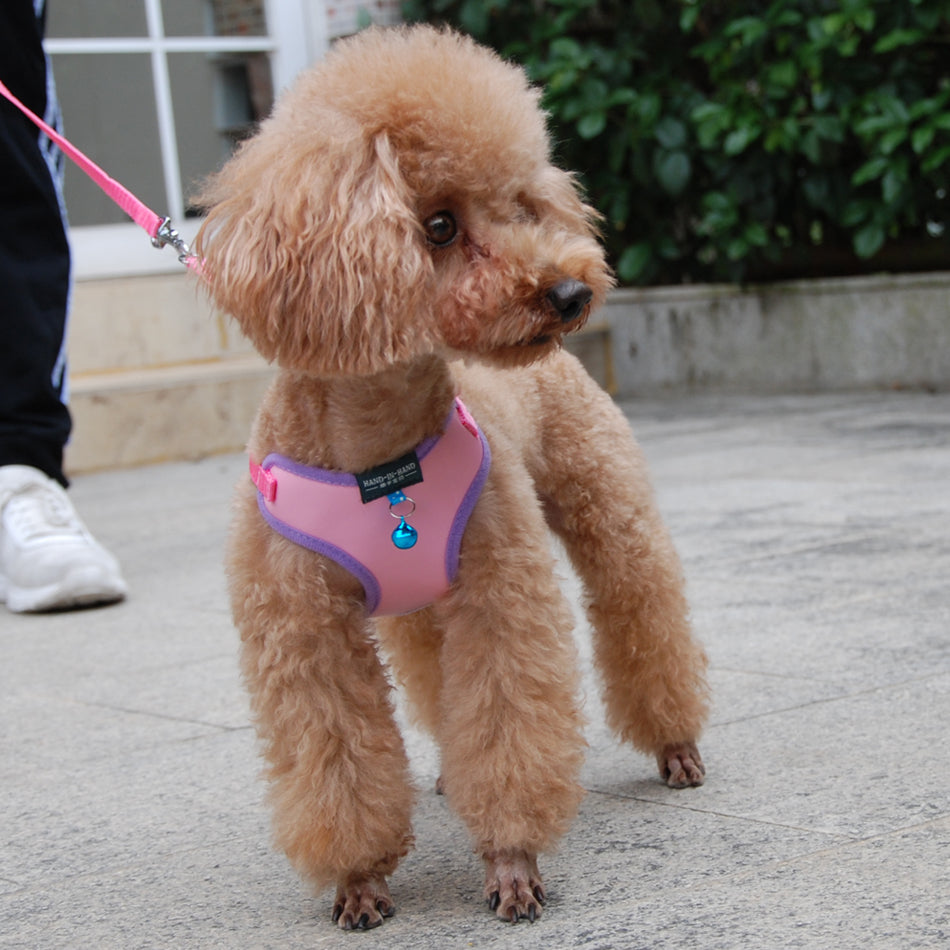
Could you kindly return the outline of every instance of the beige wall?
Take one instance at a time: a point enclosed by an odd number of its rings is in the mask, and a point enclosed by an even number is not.
[[[67,468],[71,473],[202,456],[243,449],[253,415],[272,373],[226,317],[213,311],[198,290],[194,278],[186,274],[83,282],[76,285],[69,337],[71,398],[75,432],[67,452]]]

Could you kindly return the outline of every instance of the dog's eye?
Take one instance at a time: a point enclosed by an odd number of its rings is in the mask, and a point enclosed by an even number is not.
[[[457,225],[454,217],[450,212],[443,210],[430,216],[424,223],[424,228],[427,240],[432,244],[439,247],[447,246],[455,240],[458,232]]]

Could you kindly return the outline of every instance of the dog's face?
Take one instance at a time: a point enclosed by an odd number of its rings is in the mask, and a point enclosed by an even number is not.
[[[235,316],[262,354],[284,365],[321,375],[372,373],[432,353],[471,355],[503,363],[532,361],[558,345],[564,333],[581,325],[612,283],[595,231],[594,214],[581,200],[571,176],[551,165],[543,114],[522,72],[465,38],[423,26],[402,30],[368,31],[338,45],[321,65],[299,79],[255,138],[245,144],[209,186],[203,198],[210,211],[197,245],[214,300]]]

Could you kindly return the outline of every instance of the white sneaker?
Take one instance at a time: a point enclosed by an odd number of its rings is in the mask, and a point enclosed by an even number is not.
[[[127,591],[118,563],[91,535],[76,513],[66,493],[59,484],[35,468],[21,465],[0,466],[0,598],[12,612],[34,612],[109,603],[123,599]]]

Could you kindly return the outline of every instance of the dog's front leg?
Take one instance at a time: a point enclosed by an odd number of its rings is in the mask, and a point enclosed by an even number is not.
[[[237,533],[230,557],[232,606],[242,637],[242,664],[269,770],[276,839],[298,871],[321,888],[335,882],[338,888],[333,914],[342,929],[375,927],[394,911],[386,880],[412,844],[410,821],[413,796],[404,747],[394,719],[389,684],[370,635],[365,612],[351,578],[338,567],[258,526],[259,517],[249,519],[246,531]]]
[[[703,784],[705,769],[695,744],[708,712],[705,652],[692,635],[680,562],[656,506],[645,464],[622,413],[573,359],[565,356],[551,366],[544,394],[545,416],[542,459],[535,473],[538,489],[545,501],[551,526],[560,536],[585,587],[594,639],[595,659],[603,681],[607,719],[613,729],[640,750],[655,754],[661,775],[672,788]]]
[[[438,734],[442,745],[442,785],[453,807],[466,823],[486,869],[485,897],[500,918],[513,921],[540,916],[545,894],[537,866],[537,854],[552,849],[575,815],[582,793],[578,780],[584,745],[577,693],[577,664],[571,632],[572,614],[558,587],[547,532],[527,475],[511,453],[495,440],[491,476],[468,527],[463,544],[461,569],[454,589],[436,607],[446,634],[442,654],[442,723]]]

